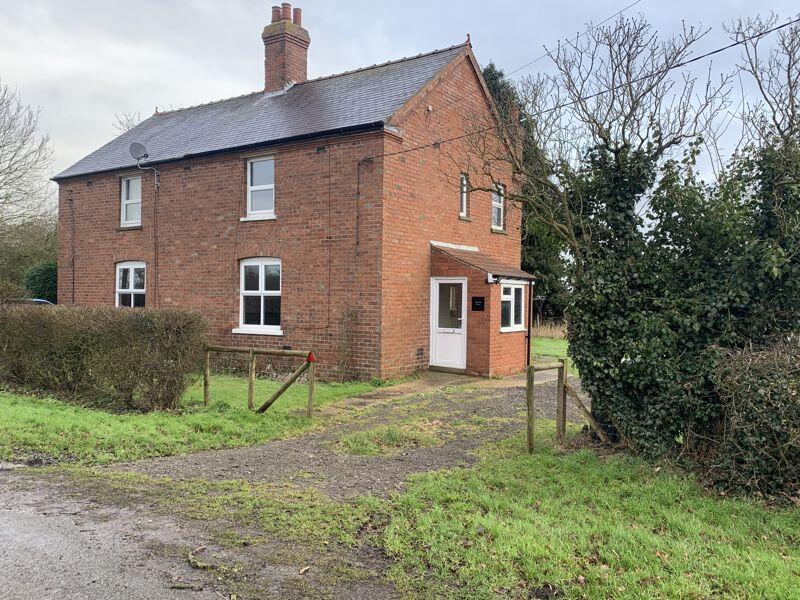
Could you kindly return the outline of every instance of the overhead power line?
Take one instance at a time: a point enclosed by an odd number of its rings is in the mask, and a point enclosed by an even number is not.
[[[764,37],[784,28],[800,23],[800,17],[754,35],[744,38],[694,57],[634,79],[628,82],[607,88],[585,96],[531,114],[532,117],[542,116],[583,101],[591,99],[627,86],[631,83],[634,83],[665,74],[671,71],[694,63],[741,45],[750,41]],[[361,160],[367,160],[404,154],[432,147],[438,147],[444,144],[460,140],[474,135],[478,135],[498,128],[497,124],[456,136],[393,152],[370,156]]]
[[[643,0],[636,0],[605,19],[596,25],[592,25],[585,31],[579,34],[575,38],[576,40],[588,34],[588,32],[604,24],[620,15],[629,9],[639,4]],[[546,52],[540,56],[505,75],[508,77],[524,69],[549,56],[549,53]]]

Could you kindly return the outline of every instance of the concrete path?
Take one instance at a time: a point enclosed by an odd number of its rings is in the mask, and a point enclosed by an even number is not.
[[[171,544],[202,545],[203,541],[182,525],[162,517],[144,517],[135,511],[68,500],[55,496],[49,485],[20,486],[6,473],[0,475],[0,600],[34,599],[109,600],[193,599],[200,600],[221,598],[181,559],[170,561],[154,554],[153,549]]]

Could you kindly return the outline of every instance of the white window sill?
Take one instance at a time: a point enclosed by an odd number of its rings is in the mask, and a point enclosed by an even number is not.
[[[506,233],[506,231],[504,228],[500,227],[492,226],[491,229],[492,232],[497,233]]]
[[[244,217],[240,217],[240,221],[244,222],[251,221],[275,220],[276,218],[274,214],[269,215],[251,215]]]
[[[284,335],[282,330],[278,327],[264,327],[244,326],[233,328],[232,333],[235,334],[257,335],[280,336]]]
[[[141,222],[131,222],[129,223],[122,223],[120,224],[119,229],[128,229],[141,228]]]
[[[501,333],[520,332],[525,332],[526,328],[522,325],[515,325],[517,326],[509,327],[501,327],[500,330]]]

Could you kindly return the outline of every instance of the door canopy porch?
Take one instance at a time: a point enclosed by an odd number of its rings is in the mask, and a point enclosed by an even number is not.
[[[512,266],[492,257],[480,252],[477,248],[475,250],[451,247],[432,243],[431,248],[433,254],[439,253],[461,265],[481,271],[487,274],[487,283],[495,283],[501,280],[519,280],[529,282],[535,279],[533,275],[519,268]],[[448,274],[436,272],[438,261],[433,260],[431,275],[435,276]]]

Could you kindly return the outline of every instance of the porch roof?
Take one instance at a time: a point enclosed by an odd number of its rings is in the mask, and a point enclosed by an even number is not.
[[[499,260],[478,251],[465,250],[435,245],[431,245],[432,252],[440,252],[461,263],[487,273],[497,279],[516,279],[530,281],[536,279],[533,275],[519,268],[511,266]]]

